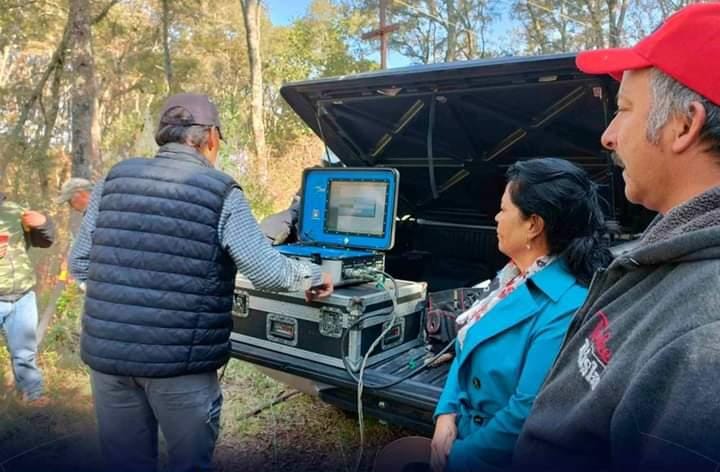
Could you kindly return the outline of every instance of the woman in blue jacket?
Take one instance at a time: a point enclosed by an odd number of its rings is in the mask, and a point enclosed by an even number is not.
[[[604,220],[598,202],[597,187],[583,170],[562,159],[544,158],[515,163],[507,172],[508,182],[496,218],[499,250],[510,258],[510,262],[500,271],[496,280],[497,288],[458,317],[458,332],[455,357],[435,413],[436,425],[432,443],[431,464],[434,471],[475,471],[509,466],[516,439],[529,413],[536,395],[559,350],[573,314],[585,299],[589,280],[596,269],[610,261],[610,253],[599,244]]]

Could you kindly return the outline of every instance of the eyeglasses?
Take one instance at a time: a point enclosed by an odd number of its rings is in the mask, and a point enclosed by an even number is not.
[[[223,138],[222,132],[219,126],[211,126],[207,128],[210,132],[213,128],[216,129],[219,137],[219,139],[224,141],[224,136]]]

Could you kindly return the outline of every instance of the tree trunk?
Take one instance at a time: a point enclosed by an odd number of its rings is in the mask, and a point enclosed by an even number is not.
[[[170,19],[170,11],[169,0],[162,0],[162,4],[163,12],[162,16],[163,28],[163,38],[164,60],[164,67],[168,90],[171,95],[174,89],[173,86],[173,74],[171,56],[169,41]]]
[[[591,28],[593,40],[593,46],[596,48],[602,48],[607,47],[605,41],[602,23],[600,18],[602,14],[600,10],[600,6],[591,0],[584,0],[589,14],[591,22]]]
[[[446,0],[447,28],[446,27],[447,37],[447,46],[445,58],[445,62],[450,62],[457,59],[457,28],[456,23],[458,20],[455,7],[455,0]]]
[[[479,30],[480,46],[478,50],[475,34],[470,32],[474,30],[472,23],[468,21],[465,27],[468,32],[468,47],[469,54],[468,59],[485,58],[487,54],[488,31],[489,25],[492,21],[489,11],[488,2],[483,0],[479,3],[478,7],[481,11],[482,24]]]
[[[618,0],[607,0],[607,5],[609,17],[609,29],[608,46],[614,48],[620,46],[624,27],[624,20],[627,9],[627,0],[621,0],[618,7]],[[616,7],[618,10],[617,15],[615,11]]]
[[[90,179],[94,180],[95,177],[99,177],[98,173],[102,172],[103,154],[100,145],[102,138],[102,124],[103,111],[104,109],[97,95],[94,100],[94,112],[92,117],[91,134],[91,141],[94,147],[94,154],[91,163],[91,175]],[[98,91],[96,88],[96,94]]]
[[[48,200],[50,191],[49,186],[50,177],[49,175],[50,163],[50,156],[48,155],[53,131],[55,127],[60,106],[60,95],[61,83],[63,75],[63,67],[56,68],[51,86],[51,94],[49,107],[46,111],[43,135],[39,141],[35,154],[39,162],[39,168],[40,186],[43,197],[43,200]]]
[[[541,25],[538,16],[528,1],[527,6],[527,10],[531,25],[527,25],[528,35],[528,42],[530,46],[534,39],[536,50],[542,54],[547,54],[548,50],[547,46],[547,42],[543,27]]]
[[[263,111],[263,85],[260,43],[260,0],[240,0],[242,7],[246,34],[251,80],[251,123],[254,139],[256,163],[260,178],[263,183],[267,181],[268,172]]]
[[[431,63],[438,63],[438,54],[437,27],[437,21],[430,21],[430,30],[429,39],[430,37],[429,47],[430,53],[428,57]],[[426,0],[426,1],[431,18],[437,18],[438,16],[437,6],[436,5],[435,0]]]
[[[90,10],[89,0],[70,0],[70,15],[72,26],[70,34],[72,74],[72,101],[71,110],[72,122],[71,126],[72,142],[72,176],[91,178],[91,166],[97,158],[98,150],[98,145],[94,138],[93,128],[98,125],[95,121],[96,87],[91,39]]]
[[[570,51],[568,33],[568,16],[566,10],[566,6],[564,2],[560,2],[558,7],[559,11],[557,15],[551,15],[550,20],[557,31],[560,39],[560,41],[556,48],[560,51]]]

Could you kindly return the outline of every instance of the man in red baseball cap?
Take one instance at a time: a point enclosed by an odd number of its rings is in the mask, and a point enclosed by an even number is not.
[[[690,5],[666,20],[660,28],[632,48],[591,51],[578,54],[577,66],[588,74],[609,74],[621,81],[617,98],[618,112],[600,139],[623,171],[627,199],[659,212],[636,246],[594,277],[586,303],[575,316],[563,348],[534,405],[516,446],[514,462],[518,468],[565,470],[716,470],[720,461],[720,294],[720,43],[720,2]]]

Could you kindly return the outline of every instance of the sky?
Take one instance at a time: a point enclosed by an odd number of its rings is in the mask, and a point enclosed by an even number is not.
[[[287,25],[304,15],[311,0],[263,0],[269,13],[272,24],[277,25]],[[409,59],[402,55],[393,51],[389,51],[388,58],[388,67],[402,67],[410,64]],[[379,53],[371,55],[367,58],[380,63],[380,57]]]
[[[288,25],[305,14],[311,0],[262,0],[269,12],[271,22],[275,25]],[[390,50],[388,56],[388,68],[410,66],[410,60],[406,57],[394,51]],[[501,37],[509,35],[513,24],[506,20],[501,20],[498,24],[493,27],[492,34]],[[379,52],[368,57],[368,59],[374,60],[379,63],[381,61]]]
[[[290,23],[294,20],[304,15],[311,0],[263,0],[269,12],[272,23],[276,25],[286,25]]]

